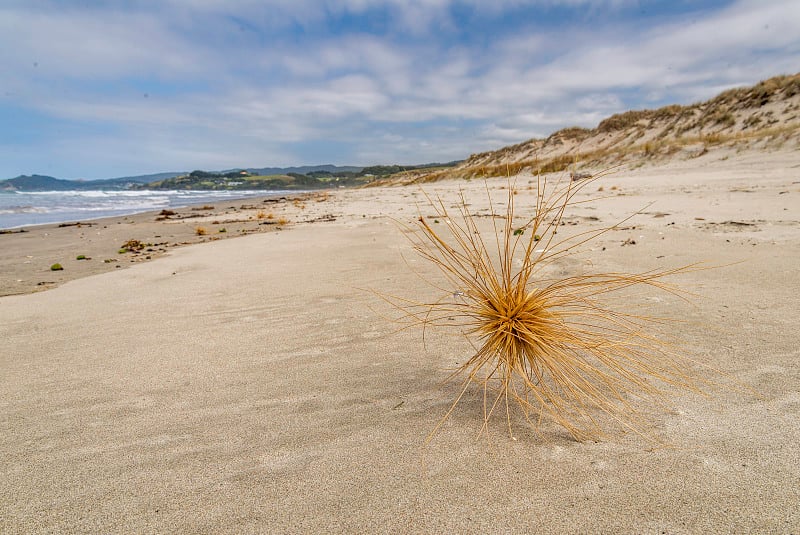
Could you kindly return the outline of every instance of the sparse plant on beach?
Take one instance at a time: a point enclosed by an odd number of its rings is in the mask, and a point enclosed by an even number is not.
[[[207,230],[203,227],[201,226],[199,226],[195,228],[195,231],[196,235],[201,236],[203,236],[207,234]]]
[[[59,263],[55,263],[50,266],[50,270],[53,271],[59,271],[64,269],[62,265]]]
[[[602,437],[606,428],[619,426],[636,431],[644,429],[636,405],[649,402],[662,405],[671,386],[700,391],[687,370],[691,362],[653,334],[653,327],[665,320],[612,307],[609,298],[643,286],[682,295],[680,289],[665,283],[665,277],[698,269],[696,265],[633,274],[621,273],[574,274],[556,278],[552,272],[554,262],[575,254],[580,247],[616,227],[589,230],[564,237],[554,237],[567,209],[578,202],[574,195],[600,177],[581,182],[539,180],[533,213],[517,223],[513,190],[509,188],[504,212],[496,213],[487,184],[493,232],[482,232],[462,192],[455,216],[451,215],[442,199],[427,199],[444,226],[435,231],[426,217],[419,217],[417,226],[405,228],[416,251],[439,269],[443,282],[431,283],[442,295],[427,302],[385,295],[381,296],[404,313],[400,320],[410,326],[457,328],[465,335],[476,352],[452,374],[465,376],[462,391],[435,430],[447,419],[472,383],[483,388],[483,432],[487,429],[492,414],[500,408],[505,414],[509,432],[513,438],[512,420],[515,406],[536,431],[547,420],[560,424],[578,441]]]
[[[136,239],[131,239],[123,243],[119,250],[119,254],[123,254],[129,252],[136,252],[142,250],[146,245],[146,244]]]

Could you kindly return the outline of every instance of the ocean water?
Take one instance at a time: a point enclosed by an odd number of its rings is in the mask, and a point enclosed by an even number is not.
[[[106,217],[125,215],[168,208],[176,208],[194,204],[215,204],[237,199],[287,194],[285,191],[168,191],[154,190],[124,191],[89,190],[83,191],[13,192],[0,191],[0,230],[40,224],[83,221]]]

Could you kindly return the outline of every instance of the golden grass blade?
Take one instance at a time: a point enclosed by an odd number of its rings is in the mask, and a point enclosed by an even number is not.
[[[497,408],[504,406],[510,435],[514,405],[536,430],[547,418],[563,427],[578,441],[602,436],[606,421],[640,432],[639,404],[643,402],[665,407],[669,386],[701,392],[688,371],[691,361],[679,355],[672,346],[649,333],[655,325],[674,321],[610,307],[613,297],[642,286],[686,298],[686,291],[663,280],[667,277],[705,268],[697,264],[633,274],[612,272],[574,275],[560,278],[540,276],[549,264],[577,253],[580,247],[620,225],[582,232],[561,238],[557,232],[569,207],[584,202],[575,196],[596,179],[550,183],[538,177],[533,213],[515,226],[514,186],[509,182],[504,214],[498,214],[487,182],[486,187],[494,236],[483,236],[462,191],[456,217],[451,216],[442,199],[425,196],[437,219],[445,223],[438,232],[421,215],[416,228],[405,228],[416,252],[437,267],[445,282],[432,285],[444,295],[427,303],[391,296],[382,296],[405,314],[402,319],[410,326],[461,328],[476,352],[455,371],[465,374],[464,386],[435,432],[463,397],[472,382],[483,388],[483,431]]]

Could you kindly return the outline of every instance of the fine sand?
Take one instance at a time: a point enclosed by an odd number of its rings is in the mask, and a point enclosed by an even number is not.
[[[597,442],[579,443],[546,421],[536,434],[516,421],[515,441],[507,435],[503,413],[481,437],[482,392],[471,388],[428,444],[426,439],[460,391],[459,382],[444,383],[451,368],[468,356],[469,346],[457,336],[411,329],[398,332],[388,307],[370,290],[424,300],[434,295],[420,276],[435,277],[433,268],[417,259],[398,224],[432,213],[418,187],[361,189],[282,203],[243,201],[288,222],[260,226],[259,209],[218,207],[195,219],[156,221],[153,213],[79,227],[36,227],[26,233],[0,235],[2,293],[0,307],[0,533],[184,533],[385,532],[408,533],[800,533],[800,157],[787,151],[700,158],[663,167],[619,171],[590,186],[598,200],[567,213],[565,233],[609,226],[641,209],[640,213],[554,267],[563,274],[624,270],[634,272],[704,261],[719,268],[686,274],[673,281],[696,294],[691,304],[669,294],[645,292],[636,310],[688,320],[668,335],[697,359],[755,390],[711,389],[711,397],[675,391],[672,410],[641,407],[659,444],[632,433],[616,433]],[[483,181],[426,184],[423,189],[453,207],[462,188],[483,229],[491,229]],[[532,204],[534,177],[516,178],[518,214]],[[137,255],[117,251],[130,238],[154,244]],[[491,179],[488,188],[502,199],[506,179]],[[50,272],[52,262],[62,262],[65,271]],[[208,242],[181,248],[173,244],[203,240]],[[236,239],[213,238],[252,232]]]
[[[277,194],[264,197],[225,201],[214,205],[202,205],[95,220],[72,221],[60,224],[48,224],[0,231],[0,296],[28,293],[49,289],[70,280],[126,267],[160,257],[168,251],[181,246],[284,229],[291,225],[336,220],[323,203],[317,210],[306,208],[330,199],[328,192]],[[124,246],[132,240],[142,244],[134,248]],[[57,263],[64,269],[55,271],[50,268]]]

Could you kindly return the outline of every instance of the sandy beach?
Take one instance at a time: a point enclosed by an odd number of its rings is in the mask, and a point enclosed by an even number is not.
[[[117,269],[157,258],[177,247],[251,234],[282,230],[291,225],[335,220],[325,209],[305,211],[308,205],[325,202],[331,195],[326,192],[308,192],[284,194],[270,194],[266,191],[263,197],[224,201],[211,205],[198,205],[109,218],[69,221],[58,224],[44,224],[0,231],[4,254],[0,255],[0,296],[29,293],[52,288],[70,280]],[[57,263],[62,266],[62,270],[53,271],[50,267]]]
[[[410,223],[427,211],[421,190],[454,205],[462,188],[475,213],[487,209],[485,189],[504,192],[506,178],[336,191],[278,201],[250,200],[202,210],[183,209],[166,221],[146,214],[65,227],[50,225],[0,237],[0,532],[7,533],[772,533],[800,533],[800,299],[800,156],[789,150],[706,155],[687,161],[615,171],[586,193],[604,198],[574,208],[565,219],[577,230],[607,227],[641,210],[621,228],[603,235],[558,266],[565,274],[592,271],[642,271],[701,262],[721,267],[680,276],[675,282],[697,294],[690,304],[667,293],[645,297],[649,313],[689,320],[672,336],[695,358],[750,386],[759,394],[719,388],[708,397],[677,391],[670,411],[643,407],[653,434],[670,447],[659,447],[637,435],[620,433],[595,442],[577,443],[561,428],[545,422],[537,433],[518,426],[515,441],[507,435],[502,417],[481,437],[482,392],[471,389],[428,444],[426,440],[460,391],[459,383],[443,383],[452,368],[469,354],[469,346],[457,336],[402,330],[385,316],[392,312],[370,290],[422,299],[432,295],[419,275],[435,271],[416,257],[396,221]],[[534,202],[534,176],[515,178],[518,211]],[[140,252],[118,252],[132,238],[145,244]],[[65,270],[49,271],[57,261]]]

